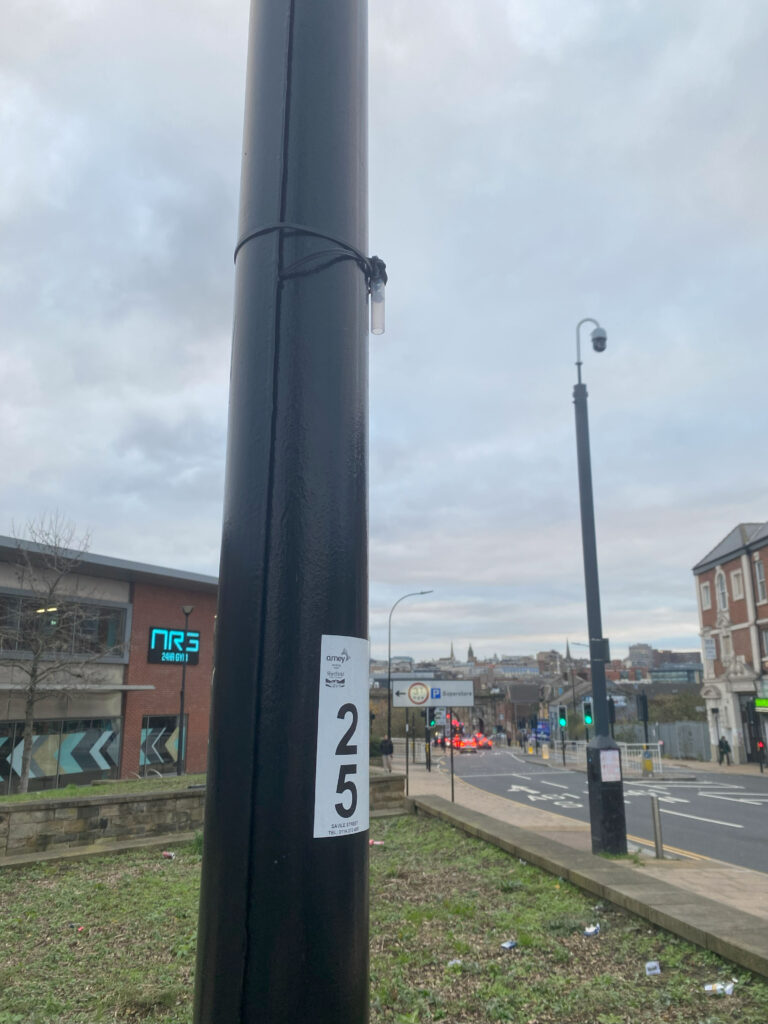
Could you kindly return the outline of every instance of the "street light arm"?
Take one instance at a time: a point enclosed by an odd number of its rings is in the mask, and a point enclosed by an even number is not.
[[[576,362],[578,378],[578,383],[581,384],[581,366],[582,364],[580,352],[580,328],[586,323],[592,323],[596,329],[602,327],[597,320],[588,316],[579,321],[576,327],[576,344],[577,360]]]
[[[395,609],[400,602],[411,596],[419,596],[434,592],[433,590],[424,590],[422,591],[409,593],[404,595],[397,600],[392,607],[389,614],[389,625],[391,630],[391,623],[392,615]]]
[[[412,592],[404,595],[394,602],[389,614],[388,625],[388,694],[387,735],[391,740],[391,710],[392,706],[391,681],[391,629],[392,615],[395,609],[400,602],[411,596],[420,596],[434,592],[430,589],[417,592]]]

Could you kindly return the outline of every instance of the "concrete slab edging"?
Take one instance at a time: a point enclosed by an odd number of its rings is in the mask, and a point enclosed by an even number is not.
[[[414,796],[407,799],[415,813],[424,813],[444,821],[587,891],[747,969],[768,977],[768,929],[763,918],[732,908],[724,903],[682,889],[668,882],[654,878],[643,878],[643,867],[578,851],[555,840],[501,821],[436,796]]]

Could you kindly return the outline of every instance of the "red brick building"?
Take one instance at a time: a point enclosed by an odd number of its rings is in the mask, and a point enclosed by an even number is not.
[[[768,523],[744,523],[737,526],[693,568],[696,584],[704,671],[702,695],[706,703],[712,745],[715,750],[720,736],[726,737],[737,762],[759,759],[759,743],[768,739],[767,719],[760,704],[768,697]]]
[[[217,578],[85,553],[64,580],[53,607],[40,607],[39,590],[19,577],[19,552],[16,539],[0,537],[0,794],[14,791],[20,775],[25,695],[28,685],[25,669],[30,657],[16,623],[39,615],[42,626],[57,635],[57,653],[46,657],[57,664],[35,702],[30,790],[101,779],[176,772],[178,764],[180,693],[184,679],[184,729],[185,767],[188,772],[203,772],[206,768],[217,588]],[[78,608],[64,646],[58,638],[70,609]],[[38,545],[23,543],[24,551],[33,561],[44,556]]]

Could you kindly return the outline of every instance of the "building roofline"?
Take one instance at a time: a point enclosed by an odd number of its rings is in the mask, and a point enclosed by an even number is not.
[[[698,562],[692,568],[693,574],[698,575],[732,559],[742,553],[747,553],[768,545],[768,523],[740,523],[735,527],[712,549]]]
[[[216,593],[218,586],[218,577],[105,556],[86,552],[71,551],[71,556],[77,558],[80,564],[78,572],[98,578],[109,578],[132,582],[171,586],[179,588],[190,586],[197,589]],[[28,552],[33,559],[36,554],[43,554],[46,546],[22,539],[0,535],[0,562],[16,561],[18,549]]]

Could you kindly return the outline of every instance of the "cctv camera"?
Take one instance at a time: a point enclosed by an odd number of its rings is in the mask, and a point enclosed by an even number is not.
[[[601,352],[605,351],[607,344],[607,333],[603,328],[598,326],[591,333],[591,338],[594,350],[597,352]]]

